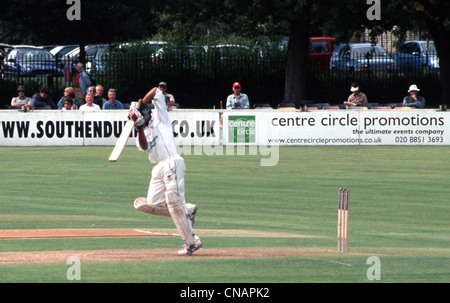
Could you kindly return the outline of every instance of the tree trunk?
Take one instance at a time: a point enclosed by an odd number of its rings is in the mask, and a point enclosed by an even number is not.
[[[288,47],[287,61],[286,66],[285,85],[284,98],[283,103],[293,103],[298,107],[306,97],[307,62],[308,58],[307,56],[309,44],[309,32],[308,28],[309,24],[303,20],[296,20],[291,23]]]
[[[439,104],[450,104],[450,52],[447,51],[450,49],[450,41],[448,38],[450,35],[450,29],[447,29],[444,25],[433,22],[429,20],[427,26],[435,44],[437,54],[439,58],[440,74],[440,80],[441,92],[439,100]]]
[[[80,51],[79,55],[80,57],[80,61],[84,66],[86,63],[86,59],[85,44],[84,42],[80,42],[79,47],[80,47]]]
[[[450,104],[450,52],[448,51],[450,48],[450,40],[447,38],[450,37],[450,31],[446,30],[442,27],[438,28],[439,37],[438,35],[439,43],[439,47],[437,51],[439,58],[440,72],[441,94],[439,104]]]

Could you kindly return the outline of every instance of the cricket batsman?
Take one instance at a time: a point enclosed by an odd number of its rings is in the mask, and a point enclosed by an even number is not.
[[[184,159],[178,154],[172,128],[172,124],[167,111],[164,95],[159,88],[155,87],[146,94],[140,103],[133,102],[130,106],[128,117],[134,121],[138,132],[136,143],[139,150],[148,152],[149,161],[156,164],[153,169],[148,191],[147,198],[137,198],[134,202],[134,207],[143,212],[155,215],[171,217],[184,242],[183,248],[179,251],[177,255],[190,255],[203,246],[199,237],[194,234],[193,229],[194,220],[197,210],[197,206],[192,204],[185,204],[185,166]],[[145,108],[151,101],[154,105],[154,110],[149,112]]]

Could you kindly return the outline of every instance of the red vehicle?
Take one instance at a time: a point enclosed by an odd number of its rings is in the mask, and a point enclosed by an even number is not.
[[[13,47],[12,45],[0,43],[0,71],[2,71],[2,63],[3,61],[6,57],[8,53]]]
[[[325,72],[329,71],[330,58],[333,52],[335,42],[335,38],[331,37],[310,37],[310,52],[311,66],[312,70]]]

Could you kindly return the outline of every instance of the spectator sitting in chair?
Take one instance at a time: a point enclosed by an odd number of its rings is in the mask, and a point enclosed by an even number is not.
[[[39,92],[34,95],[31,100],[32,108],[38,110],[45,110],[56,109],[56,105],[54,103],[52,99],[49,95],[50,93],[48,88],[46,87],[42,87]]]
[[[124,109],[123,105],[120,101],[116,99],[116,90],[112,88],[108,90],[108,99],[109,99],[103,106],[103,110],[119,110]]]
[[[160,82],[158,86],[159,90],[160,89],[164,96],[168,96],[170,98],[170,102],[173,103],[175,103],[175,100],[173,95],[168,93],[167,92],[167,86],[166,82]]]
[[[75,105],[72,98],[67,96],[68,97],[63,97],[63,107],[60,109],[64,111],[69,110],[75,110]]]
[[[100,106],[100,108],[103,108],[104,104],[108,101],[107,100],[103,98],[103,95],[104,89],[102,85],[97,85],[95,88],[95,92],[94,103]]]
[[[250,108],[250,105],[249,100],[247,95],[243,93],[241,93],[241,86],[239,82],[235,82],[232,87],[234,93],[230,95],[227,97],[226,108],[227,109],[239,108],[248,109]]]
[[[94,99],[94,94],[92,94],[88,93],[87,95],[86,93],[85,101],[86,103],[82,105],[79,109],[81,111],[97,111],[102,109],[98,106],[99,105],[93,103]]]
[[[76,107],[72,109],[79,109],[80,105],[81,105],[79,100],[75,97],[75,92],[73,88],[74,87],[66,87],[64,91],[64,96],[59,100],[57,105],[58,109],[61,109],[66,106],[64,106],[65,99],[68,98],[72,99],[72,101],[75,106]]]
[[[368,100],[366,95],[360,91],[359,86],[360,85],[356,82],[353,82],[351,86],[351,90],[349,90],[353,93],[348,97],[348,99],[344,104],[351,107],[351,106],[355,106],[368,103]]]
[[[24,86],[19,86],[17,89],[18,96],[17,97],[13,97],[11,101],[11,108],[15,108],[17,109],[23,107],[21,106],[26,106],[28,110],[29,109],[30,109],[32,105],[31,104],[31,99],[30,97],[26,97],[25,93],[26,91]]]
[[[420,90],[417,86],[418,85],[411,85],[408,90],[409,96],[404,97],[403,102],[403,106],[420,108],[424,108],[425,104],[425,99],[422,97],[417,95]]]

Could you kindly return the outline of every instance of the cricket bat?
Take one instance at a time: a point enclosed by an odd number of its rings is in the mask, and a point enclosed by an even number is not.
[[[127,143],[136,122],[130,119],[126,123],[117,142],[109,158],[109,162],[114,162],[118,160]]]

